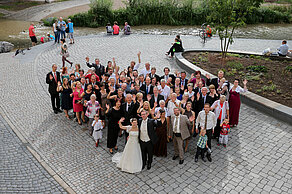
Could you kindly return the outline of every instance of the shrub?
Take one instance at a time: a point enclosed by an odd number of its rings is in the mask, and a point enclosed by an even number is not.
[[[231,69],[240,70],[244,69],[243,63],[242,65],[239,61],[228,61],[226,65],[227,67]]]
[[[257,72],[261,72],[265,73],[269,70],[268,69],[266,66],[260,65],[251,65],[253,66],[248,66],[247,69],[248,71]]]
[[[289,65],[285,67],[285,71],[290,72],[292,73],[292,65]]]

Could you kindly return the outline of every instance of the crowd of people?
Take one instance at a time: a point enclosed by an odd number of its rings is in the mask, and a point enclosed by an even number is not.
[[[185,71],[172,73],[168,66],[163,69],[163,75],[157,75],[156,68],[147,63],[142,68],[141,61],[141,52],[137,53],[138,63],[131,61],[127,69],[121,70],[116,63],[115,58],[104,66],[97,57],[93,64],[87,56],[83,65],[77,64],[69,72],[66,66],[62,67],[61,72],[57,71],[57,65],[52,65],[52,71],[47,74],[46,82],[49,86],[53,111],[57,114],[63,111],[68,119],[74,119],[80,125],[87,125],[90,134],[94,136],[96,148],[102,138],[102,131],[107,124],[107,147],[112,154],[118,150],[117,142],[119,136],[125,136],[126,145],[122,153],[116,154],[113,158],[121,169],[130,173],[141,171],[147,164],[147,169],[151,168],[153,155],[163,157],[167,157],[167,143],[173,142],[174,149],[173,160],[179,158],[179,165],[184,163],[184,153],[188,151],[190,140],[198,135],[197,150],[195,157],[195,163],[200,155],[204,162],[206,157],[211,163],[211,140],[216,139],[218,145],[227,146],[229,129],[238,124],[240,105],[240,93],[247,91],[247,81],[243,80],[244,87],[239,86],[240,80],[236,79],[232,88],[224,76],[224,71],[218,71],[218,78],[211,79],[208,74],[204,80],[200,71],[193,72],[188,80]],[[75,119],[70,117],[69,112],[73,108]],[[89,68],[86,72],[83,68]]]

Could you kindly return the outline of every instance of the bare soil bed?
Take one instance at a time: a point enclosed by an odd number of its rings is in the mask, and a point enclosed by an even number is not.
[[[209,72],[215,76],[219,70],[223,70],[225,73],[225,78],[232,83],[236,77],[241,80],[248,79],[248,90],[252,92],[276,102],[280,103],[287,106],[292,107],[292,60],[280,58],[272,58],[260,56],[252,55],[233,54],[229,53],[226,59],[222,63],[222,57],[221,53],[207,52],[187,52],[183,54],[186,59],[195,65]]]

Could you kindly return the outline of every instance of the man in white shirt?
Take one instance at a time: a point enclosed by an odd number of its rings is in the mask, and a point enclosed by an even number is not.
[[[144,68],[141,72],[144,76],[145,79],[148,73],[149,75],[151,73],[150,64],[151,63],[146,63],[145,66],[145,70]]]
[[[289,48],[287,44],[287,42],[288,41],[284,40],[283,39],[282,44],[278,49],[278,52],[279,56],[286,56],[288,53]]]
[[[140,132],[139,138],[142,155],[142,159],[143,163],[142,169],[144,169],[147,162],[147,168],[148,170],[151,169],[151,166],[153,158],[153,153],[154,145],[158,140],[158,138],[155,131],[156,123],[157,122],[152,119],[149,119],[148,116],[148,111],[147,113],[144,109],[141,113],[142,120],[141,118],[138,123],[139,129],[139,134]]]
[[[198,128],[200,124],[201,129],[205,129],[206,130],[206,134],[208,138],[207,142],[208,148],[212,149],[211,148],[211,144],[212,134],[214,133],[214,129],[217,123],[217,121],[215,113],[211,112],[210,109],[210,104],[208,103],[207,102],[204,106],[204,110],[200,111],[197,117],[196,124],[196,133],[200,133],[199,132]],[[212,161],[210,153],[207,153],[207,158],[210,162]]]
[[[161,80],[161,85],[160,85],[157,87],[161,95],[164,96],[164,101],[165,99],[166,103],[168,102],[168,98],[170,94],[170,87],[166,85],[166,80],[164,79]]]

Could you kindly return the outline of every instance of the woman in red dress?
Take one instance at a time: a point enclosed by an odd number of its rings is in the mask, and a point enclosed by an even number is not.
[[[235,79],[234,84],[234,85],[231,89],[229,95],[229,109],[230,121],[229,123],[231,127],[239,125],[238,124],[240,107],[241,103],[240,98],[240,93],[242,92],[246,92],[247,90],[246,83],[247,85],[247,80],[243,80],[244,88],[240,87],[239,84],[239,79]]]
[[[74,81],[73,86],[73,92],[70,96],[72,97],[73,95],[73,110],[76,114],[77,120],[79,125],[83,124],[81,122],[80,116],[83,111],[82,97],[83,99],[84,94],[81,83],[78,81],[75,83]]]

